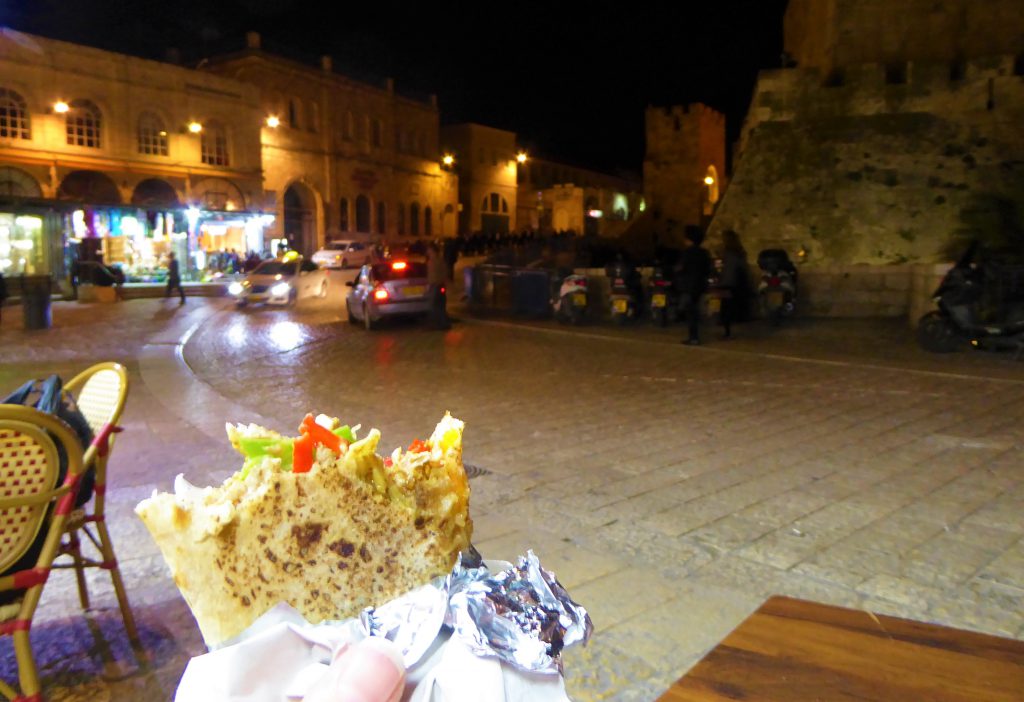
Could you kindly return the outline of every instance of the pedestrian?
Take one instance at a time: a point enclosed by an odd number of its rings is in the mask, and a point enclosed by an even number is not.
[[[176,288],[180,296],[180,304],[184,305],[186,300],[184,291],[181,283],[179,263],[175,256],[174,251],[168,253],[168,274],[165,298],[169,297],[172,291]]]
[[[708,288],[708,280],[712,266],[710,254],[701,246],[703,239],[703,232],[697,227],[687,227],[685,238],[687,243],[679,258],[676,270],[675,285],[680,294],[679,303],[681,310],[687,319],[688,329],[688,337],[681,343],[699,346],[700,300]]]
[[[449,329],[451,325],[447,315],[446,306],[446,288],[448,281],[448,268],[439,245],[432,241],[427,250],[427,273],[431,306],[430,320],[433,326],[438,329]]]
[[[720,321],[723,327],[723,339],[732,339],[732,323],[741,318],[742,305],[746,303],[748,286],[746,281],[748,264],[746,252],[737,233],[730,229],[723,232],[722,270],[719,282],[721,293]]]
[[[460,242],[457,238],[449,237],[444,240],[444,244],[443,253],[445,262],[448,268],[448,276],[450,280],[454,280],[455,272],[455,265],[459,256]]]
[[[5,278],[0,270],[0,322],[2,322],[2,312],[3,306],[8,296],[8,293]]]

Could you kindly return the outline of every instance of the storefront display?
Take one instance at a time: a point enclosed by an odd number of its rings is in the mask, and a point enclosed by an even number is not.
[[[43,218],[39,216],[0,212],[0,272],[5,276],[48,274],[47,251],[43,236]]]

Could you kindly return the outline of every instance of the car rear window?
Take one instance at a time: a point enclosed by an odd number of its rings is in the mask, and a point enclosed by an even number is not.
[[[326,245],[325,250],[334,250],[343,251],[347,249],[349,242],[331,242]]]
[[[419,262],[407,262],[405,269],[395,269],[392,263],[382,264],[377,264],[373,266],[373,275],[376,280],[391,280],[402,279],[423,278],[427,278],[427,268],[425,263]]]

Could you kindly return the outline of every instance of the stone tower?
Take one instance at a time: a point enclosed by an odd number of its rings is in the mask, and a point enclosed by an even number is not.
[[[785,18],[786,68],[762,71],[743,127],[729,189],[708,232],[713,238],[726,228],[736,229],[749,252],[774,246],[805,253],[807,264],[880,264],[947,261],[971,237],[1003,245],[1014,238],[1024,250],[1024,42],[1024,0],[791,0]]]
[[[685,226],[704,225],[708,221],[724,188],[725,168],[725,116],[701,103],[682,106],[648,107],[645,114],[646,130],[646,151],[643,171],[645,200],[652,227],[662,243],[680,245]]]

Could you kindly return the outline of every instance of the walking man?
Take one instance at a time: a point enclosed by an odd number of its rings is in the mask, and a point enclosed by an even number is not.
[[[699,345],[700,300],[707,290],[712,264],[709,253],[702,246],[703,234],[698,227],[688,227],[685,235],[687,247],[682,251],[676,273],[676,284],[680,294],[680,306],[687,319],[688,329],[688,337],[681,342],[690,345]]]
[[[165,298],[169,297],[172,291],[176,288],[180,296],[180,305],[185,304],[185,294],[181,282],[179,264],[173,251],[168,254],[168,271],[167,286],[165,294]]]
[[[427,252],[427,272],[431,305],[431,322],[435,328],[444,330],[449,329],[451,325],[446,310],[446,287],[448,283],[448,267],[442,253],[441,248],[435,241],[429,245]]]

